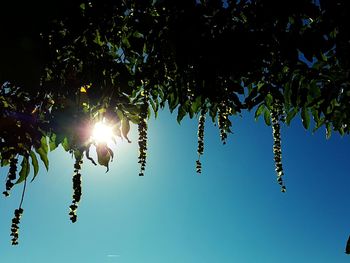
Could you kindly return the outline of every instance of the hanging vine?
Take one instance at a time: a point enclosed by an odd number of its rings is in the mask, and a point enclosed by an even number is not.
[[[206,113],[205,109],[202,109],[199,117],[198,124],[197,138],[198,140],[197,148],[198,158],[196,162],[196,171],[197,173],[201,173],[202,171],[202,164],[200,160],[201,155],[203,155],[204,151],[204,131],[205,125]]]
[[[280,102],[281,101],[276,100],[274,104],[274,105],[271,106],[271,113],[270,111],[272,125],[273,143],[273,151],[274,157],[275,169],[277,176],[277,181],[280,186],[281,186],[281,190],[282,192],[286,192],[286,188],[283,181],[282,176],[283,178],[284,172],[282,162],[281,136],[281,132],[280,121],[284,120],[282,106]]]

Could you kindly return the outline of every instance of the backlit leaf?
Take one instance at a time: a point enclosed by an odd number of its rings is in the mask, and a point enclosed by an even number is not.
[[[111,154],[110,150],[107,146],[106,144],[100,144],[99,146],[98,144],[96,149],[97,155],[98,163],[103,166],[107,167],[107,173],[109,170],[109,163],[111,159]]]
[[[130,144],[131,142],[128,137],[128,134],[130,130],[130,126],[129,119],[126,117],[124,115],[121,121],[121,130],[123,138],[125,138]]]
[[[23,159],[21,165],[21,169],[19,173],[19,178],[16,183],[17,184],[21,183],[22,182],[28,177],[30,170],[30,166],[28,161],[28,157],[23,157]]]
[[[47,171],[49,167],[49,162],[47,154],[48,154],[48,151],[47,140],[45,136],[43,136],[41,140],[41,146],[35,150],[39,154],[40,158],[44,164]]]
[[[36,156],[35,152],[31,151],[30,153],[31,161],[34,171],[34,175],[32,181],[34,180],[38,173],[39,169],[38,161]]]

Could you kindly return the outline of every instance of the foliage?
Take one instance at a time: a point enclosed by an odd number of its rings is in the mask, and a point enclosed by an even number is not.
[[[26,182],[32,166],[35,178],[38,173],[38,157],[49,168],[48,152],[54,150],[60,145],[76,159],[73,181],[74,192],[70,215],[73,222],[77,219],[75,212],[81,195],[80,176],[80,166],[84,154],[92,163],[97,164],[89,155],[91,145],[95,145],[99,164],[107,167],[114,154],[109,147],[91,139],[91,131],[95,122],[104,120],[114,126],[114,134],[127,140],[131,122],[138,125],[140,175],[144,174],[146,163],[147,139],[147,117],[167,106],[171,112],[177,110],[177,122],[186,116],[199,118],[198,133],[198,156],[202,156],[204,149],[204,121],[207,114],[218,125],[221,140],[225,144],[232,127],[231,119],[246,110],[254,110],[256,118],[263,116],[267,125],[272,125],[274,141],[274,157],[278,181],[285,192],[282,176],[280,125],[285,122],[288,126],[299,113],[305,129],[310,129],[313,119],[313,131],[325,126],[328,138],[333,130],[343,135],[349,133],[350,117],[349,54],[350,32],[346,19],[349,3],[344,0],[307,0],[289,1],[249,0],[240,1],[202,0],[96,1],[55,1],[45,4],[25,3],[20,9],[15,1],[0,18],[0,25],[7,24],[0,32],[7,40],[1,42],[0,84],[0,154],[1,166],[11,165],[4,194],[8,195],[14,183]],[[10,23],[12,14],[17,13],[24,30]],[[201,173],[201,161],[197,158],[197,172]],[[17,177],[17,164],[19,160],[22,165]]]

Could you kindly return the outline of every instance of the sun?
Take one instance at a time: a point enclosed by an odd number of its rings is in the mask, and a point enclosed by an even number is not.
[[[95,123],[95,124],[93,128],[91,139],[95,142],[99,144],[100,143],[104,143],[108,144],[113,142],[114,140],[113,127],[108,125],[103,121],[102,121]]]

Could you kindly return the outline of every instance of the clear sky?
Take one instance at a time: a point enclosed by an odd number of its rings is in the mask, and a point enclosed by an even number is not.
[[[73,160],[59,149],[50,154],[51,160],[49,174],[42,170],[36,180],[28,186],[20,228],[19,247],[10,246],[10,222],[15,208],[19,204],[21,186],[8,198],[0,197],[0,262],[13,263],[164,263],[258,263],[262,262],[273,263],[334,263],[349,262],[350,256],[343,254],[350,229],[350,208],[348,198],[350,191],[349,162],[350,137],[332,136],[330,140],[326,141],[323,128],[313,135],[303,129],[299,119],[292,121],[292,128],[284,127],[282,133],[283,159],[287,192],[281,194],[274,171],[271,128],[265,126],[262,119],[256,123],[251,116],[233,118],[233,134],[229,136],[228,145],[221,145],[217,128],[208,119],[205,136],[205,151],[203,159],[203,172],[200,176],[195,173],[197,121],[185,119],[181,125],[176,124],[175,116],[162,111],[158,119],[150,121],[148,162],[145,177],[138,177],[136,126],[131,133],[132,144],[123,143],[117,146],[115,159],[109,173],[105,174],[105,169],[86,162],[83,168],[83,197],[78,210],[78,223],[70,223],[68,213],[72,192],[71,181]],[[5,182],[5,170],[0,173]]]

